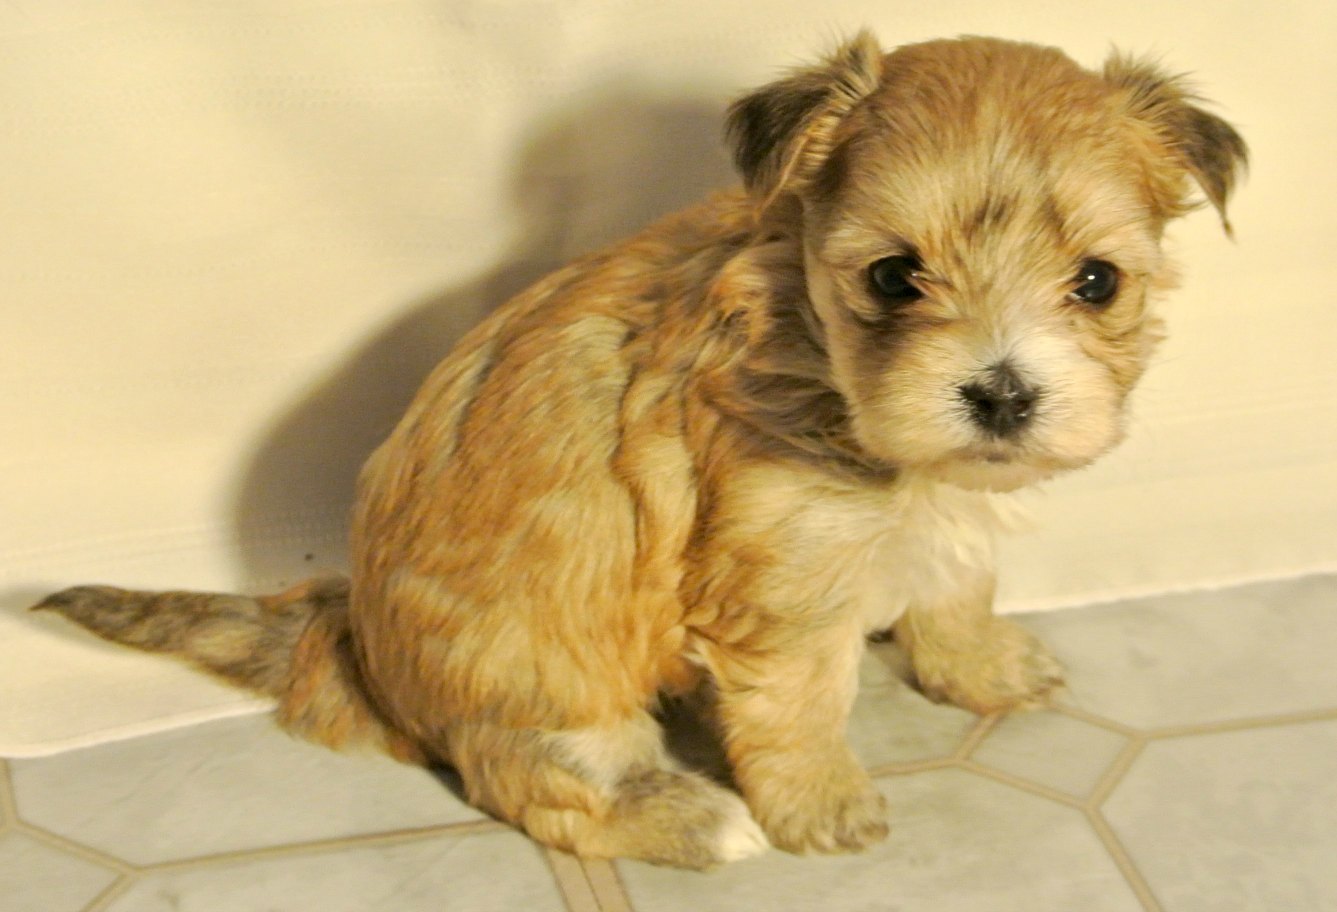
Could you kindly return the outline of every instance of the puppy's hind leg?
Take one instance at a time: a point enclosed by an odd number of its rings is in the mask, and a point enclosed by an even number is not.
[[[615,725],[553,731],[506,729],[491,723],[459,724],[450,735],[450,754],[472,802],[521,827],[537,841],[589,858],[633,858],[657,864],[702,870],[764,852],[769,844],[741,798],[703,775],[679,768],[666,754],[658,725],[647,712]]]

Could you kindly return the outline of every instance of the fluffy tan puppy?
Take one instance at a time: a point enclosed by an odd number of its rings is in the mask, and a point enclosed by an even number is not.
[[[1090,463],[1121,439],[1126,401],[1162,331],[1150,305],[1172,282],[1160,245],[1165,222],[1188,211],[1191,183],[1222,213],[1247,153],[1235,130],[1199,107],[1180,79],[1120,55],[1092,73],[1051,48],[980,38],[919,43],[885,54],[865,32],[822,61],[753,92],[731,107],[728,131],[744,184],[556,272],[491,314],[431,375],[401,423],[367,463],[358,486],[351,581],[322,580],[267,598],[73,588],[43,602],[111,639],[175,654],[278,699],[282,724],[327,745],[369,741],[405,759],[455,766],[471,801],[543,842],[579,853],[703,868],[776,846],[794,852],[859,850],[885,836],[884,803],[844,737],[866,635],[893,627],[925,692],[983,714],[1042,704],[1061,680],[1060,666],[1025,630],[991,613],[999,494]],[[652,714],[660,695],[686,692],[706,683],[737,791],[673,761]]]

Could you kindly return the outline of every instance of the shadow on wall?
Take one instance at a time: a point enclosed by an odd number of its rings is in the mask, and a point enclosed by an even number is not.
[[[549,271],[577,255],[630,234],[655,219],[734,181],[721,138],[723,105],[714,101],[670,102],[611,91],[579,108],[540,122],[519,158],[512,188],[521,226],[515,248],[484,275],[406,306],[401,317],[377,337],[373,337],[277,420],[247,469],[235,512],[239,567],[248,587],[267,588],[346,566],[347,521],[359,467],[393,427],[427,374],[469,328],[495,307]]]

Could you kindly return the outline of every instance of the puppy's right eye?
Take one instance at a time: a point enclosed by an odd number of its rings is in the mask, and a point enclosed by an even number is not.
[[[1117,267],[1107,261],[1095,259],[1082,262],[1075,280],[1076,284],[1071,294],[1072,299],[1092,310],[1099,311],[1109,306],[1119,291],[1120,283],[1120,275]]]
[[[872,289],[876,295],[889,303],[898,304],[911,302],[922,297],[923,293],[912,280],[922,269],[922,264],[917,257],[905,255],[896,255],[877,260],[869,267],[869,281]]]

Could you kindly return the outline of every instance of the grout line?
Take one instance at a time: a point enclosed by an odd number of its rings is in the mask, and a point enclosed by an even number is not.
[[[1136,738],[1143,734],[1142,730],[1132,727],[1111,719],[1091,713],[1078,707],[1068,704],[1056,703],[1050,708],[1073,719],[1131,738]]]
[[[1112,762],[1090,793],[1086,800],[1087,807],[1093,813],[1102,805],[1127,774],[1147,744],[1147,735],[1133,736]]]
[[[633,912],[631,902],[615,866],[609,860],[586,860],[581,862],[601,912]]]
[[[236,850],[134,866],[136,870],[147,872],[167,872],[191,869],[213,864],[289,857],[306,854],[319,854],[354,848],[393,845],[449,835],[469,835],[511,830],[511,828],[494,820],[486,819],[476,821],[378,833]]]
[[[1156,898],[1148,883],[1136,866],[1121,841],[1105,819],[1097,810],[1089,807],[1086,811],[1087,819],[1146,912],[1163,912],[1163,908]]]
[[[958,764],[961,769],[1060,804],[1084,810],[1086,805],[1084,800],[1033,781],[969,760],[963,760]]]
[[[27,823],[21,822],[15,825],[15,830],[51,847],[122,875],[132,874],[136,869],[133,864],[97,849],[61,835]]]
[[[967,760],[987,737],[997,726],[1002,718],[999,714],[983,716],[972,728],[952,755],[952,759],[960,761]]]
[[[132,885],[137,882],[137,877],[130,874],[122,874],[111,884],[90,901],[84,908],[82,912],[102,912],[109,904],[129,890]]]
[[[923,761],[901,762],[892,762],[873,767],[868,770],[870,777],[875,778],[899,776],[931,771],[957,766],[959,761],[951,757],[943,757]]]
[[[1287,714],[1166,727],[1147,731],[1147,737],[1159,739],[1217,734],[1252,729],[1307,724],[1337,720],[1337,707],[1328,709],[1307,711]]]
[[[0,759],[0,830],[18,823],[17,802],[9,770],[8,760]]]
[[[593,887],[580,860],[571,854],[549,847],[541,847],[545,858],[556,881],[568,912],[600,912],[600,906]]]

